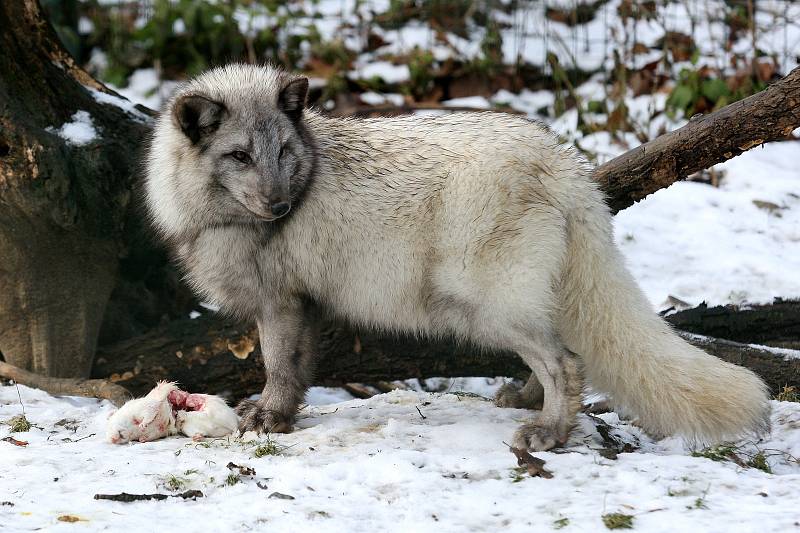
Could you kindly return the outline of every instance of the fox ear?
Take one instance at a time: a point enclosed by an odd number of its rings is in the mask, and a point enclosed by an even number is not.
[[[309,85],[308,79],[304,77],[292,79],[281,91],[278,98],[278,107],[291,119],[296,122],[301,118],[303,109],[304,109]]]
[[[195,144],[203,137],[216,131],[223,117],[225,107],[219,103],[200,95],[186,95],[178,98],[174,104],[172,112],[174,120],[188,138]]]

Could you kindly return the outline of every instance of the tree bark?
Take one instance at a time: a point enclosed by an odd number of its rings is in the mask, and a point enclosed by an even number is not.
[[[790,386],[800,389],[800,352],[795,351],[793,356],[789,357],[757,345],[742,344],[728,340],[699,336],[684,332],[678,332],[684,339],[699,348],[728,362],[748,368],[760,376],[769,387],[772,393],[776,394],[782,390],[784,386]]]
[[[182,319],[142,336],[99,349],[93,377],[107,379],[121,385],[135,394],[144,394],[160,379],[178,380],[186,390],[225,394],[237,398],[260,392],[264,384],[263,370],[256,328],[224,319],[217,315],[206,315],[196,319]],[[459,344],[450,340],[424,341],[405,336],[389,336],[352,329],[332,321],[325,321],[320,346],[321,359],[317,374],[316,384],[333,386],[353,382],[373,383],[410,378],[479,376],[507,376],[525,378],[531,372],[520,358],[509,352],[484,352],[472,346]],[[786,359],[768,350],[728,341],[681,333],[690,342],[720,358],[750,368],[761,375],[775,392],[785,385],[800,386],[800,359]]]
[[[796,67],[792,72],[763,91],[727,106],[718,111],[691,119],[688,124],[629,151],[598,167],[593,175],[608,195],[608,201],[613,211],[618,212],[650,194],[692,174],[734,157],[756,146],[772,141],[784,139],[800,126],[800,67]]]
[[[763,344],[775,347],[800,350],[800,300],[787,300],[777,299],[774,303],[767,305],[736,306],[732,305],[709,307],[704,304],[669,316],[667,320],[678,329],[688,332],[745,343]]]
[[[134,180],[139,164],[138,148],[149,127],[141,111],[125,110],[114,103],[128,104],[78,67],[61,45],[36,0],[17,0],[0,3],[0,206],[0,353],[8,363],[49,376],[88,377],[110,293],[120,282],[120,263],[148,265],[134,274],[128,292],[140,287],[147,273],[167,264],[164,254],[146,242],[137,213],[133,213]],[[66,123],[90,121],[97,135],[82,142],[69,141],[57,132]],[[165,313],[161,312],[155,320],[135,304],[133,309],[155,324]],[[137,323],[133,312],[127,312],[117,322]],[[155,307],[164,310],[164,302]]]

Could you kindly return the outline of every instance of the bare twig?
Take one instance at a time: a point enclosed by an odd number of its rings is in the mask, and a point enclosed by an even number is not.
[[[106,500],[129,503],[138,501],[157,500],[161,501],[171,497],[175,498],[190,499],[202,498],[205,495],[199,490],[189,490],[179,494],[171,495],[157,493],[151,494],[131,494],[127,493],[109,494],[95,494],[94,499],[99,500]]]

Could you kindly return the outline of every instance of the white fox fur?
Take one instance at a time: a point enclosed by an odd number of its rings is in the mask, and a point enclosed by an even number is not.
[[[684,342],[654,312],[626,269],[612,238],[612,217],[585,161],[541,125],[513,116],[491,113],[358,120],[327,117],[307,109],[298,120],[299,137],[279,118],[283,87],[296,78],[268,67],[233,65],[208,72],[181,88],[158,121],[148,161],[147,198],[155,225],[173,247],[191,282],[202,294],[228,310],[259,322],[268,380],[261,403],[244,407],[245,429],[275,429],[280,414],[288,425],[309,378],[303,366],[312,363],[303,344],[308,325],[299,299],[309,299],[360,325],[427,335],[454,335],[485,347],[518,351],[544,385],[546,416],[574,417],[577,383],[571,376],[569,351],[578,353],[590,383],[638,418],[643,428],[658,435],[680,434],[699,441],[716,441],[768,428],[768,396],[763,382],[750,371],[720,360]],[[218,170],[234,136],[238,145],[287,141],[298,163],[311,161],[292,175],[292,212],[274,223],[252,216],[222,196],[252,198],[253,190],[237,190],[237,170]],[[182,97],[200,94],[225,110],[218,122],[202,131],[205,137],[190,139],[175,119]],[[252,149],[252,171],[273,179],[281,160]],[[545,448],[563,440],[566,421],[559,422],[558,435],[549,445],[518,434],[532,448]],[[558,399],[571,385],[573,390],[567,401]],[[301,354],[292,368],[291,353]]]

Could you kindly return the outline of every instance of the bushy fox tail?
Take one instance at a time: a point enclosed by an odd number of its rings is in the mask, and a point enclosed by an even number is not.
[[[561,336],[568,348],[582,356],[588,380],[598,391],[609,394],[612,403],[638,418],[638,423],[648,432],[660,436],[678,434],[698,443],[718,442],[752,432],[760,433],[769,431],[769,399],[767,386],[751,371],[718,359],[687,343],[671,330],[670,326],[654,313],[645,297],[624,265],[623,259],[613,241],[610,215],[601,200],[596,206],[585,205],[568,216],[568,254],[560,291],[561,316],[557,325]]]

